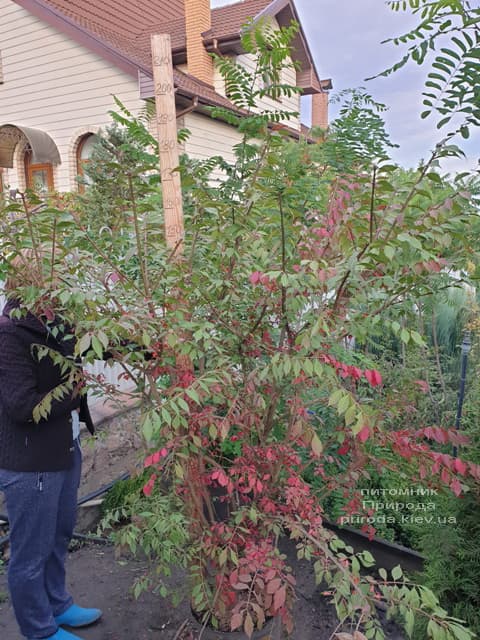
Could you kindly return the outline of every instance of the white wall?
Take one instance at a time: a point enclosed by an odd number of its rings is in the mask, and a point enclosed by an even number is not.
[[[191,136],[186,140],[183,151],[193,158],[198,159],[207,159],[215,155],[220,155],[228,162],[234,162],[234,157],[233,146],[241,142],[242,136],[238,131],[229,125],[204,115],[193,112],[185,115],[183,126],[191,131]],[[213,179],[221,179],[222,174],[219,172],[213,174]]]
[[[283,110],[300,113],[300,94],[294,94],[290,97],[282,96],[281,101],[277,101],[265,96],[262,100],[258,102],[257,106],[258,112],[264,109],[273,110]],[[255,57],[250,54],[243,54],[236,57],[237,63],[245,67],[249,72],[254,73],[256,64]],[[296,85],[296,70],[288,68],[283,70],[282,79],[282,83],[295,87]],[[300,129],[300,120],[298,116],[284,122],[287,125],[298,130]]]
[[[267,97],[258,102],[257,109],[259,111],[266,109],[284,110],[292,112],[300,113],[300,94],[295,94],[290,97],[283,96],[280,102]],[[250,54],[242,54],[235,57],[236,63],[243,66],[250,73],[255,74],[256,64],[256,57]],[[297,77],[295,68],[283,69],[282,79],[282,83],[295,87],[297,84]],[[218,69],[214,68],[214,87],[217,92],[225,97],[225,82]],[[300,130],[300,117],[285,121],[285,124],[295,129]],[[271,28],[275,29],[279,29],[279,24],[275,18],[270,17],[268,23]]]
[[[4,84],[0,85],[0,124],[8,123],[22,125],[43,130],[51,136],[57,145],[62,159],[62,164],[55,168],[55,187],[59,190],[70,190],[75,188],[76,169],[74,159],[74,142],[77,137],[89,130],[94,131],[111,123],[108,111],[115,108],[112,95],[116,95],[134,114],[142,108],[143,102],[139,96],[137,80],[118,69],[104,59],[72,41],[59,31],[43,22],[10,0],[0,0],[0,46],[3,64]],[[14,170],[9,170],[3,181],[10,186],[24,188],[22,167],[19,178]]]

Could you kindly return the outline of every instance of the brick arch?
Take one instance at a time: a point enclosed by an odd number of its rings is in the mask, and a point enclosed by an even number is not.
[[[21,192],[25,191],[26,187],[25,163],[24,161],[25,153],[27,149],[28,145],[28,141],[25,136],[22,136],[16,146],[13,157],[13,170],[16,175],[17,179],[17,187]]]
[[[75,131],[74,135],[71,138],[68,147],[68,166],[69,184],[72,191],[78,191],[78,182],[75,180],[78,174],[77,169],[77,150],[82,140],[87,134],[98,135],[101,130],[101,126],[85,126]]]

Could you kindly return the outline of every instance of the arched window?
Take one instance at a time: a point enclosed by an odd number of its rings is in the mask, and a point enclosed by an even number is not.
[[[78,144],[76,153],[77,175],[82,177],[82,181],[79,185],[79,191],[83,192],[85,188],[85,183],[89,184],[90,180],[89,178],[85,173],[85,168],[90,161],[93,150],[99,138],[94,134],[88,133],[81,138]]]
[[[27,147],[24,154],[25,176],[27,189],[31,189],[40,195],[45,194],[54,190],[53,167],[51,163],[33,163],[33,154],[31,148]]]

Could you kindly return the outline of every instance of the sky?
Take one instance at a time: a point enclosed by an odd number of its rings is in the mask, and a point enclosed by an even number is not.
[[[394,12],[388,8],[384,0],[294,0],[320,78],[331,78],[333,83],[333,93],[345,89],[363,86],[374,99],[387,105],[388,111],[384,115],[392,142],[399,144],[400,148],[392,151],[392,159],[406,167],[415,167],[421,159],[429,157],[431,151],[444,135],[443,130],[438,131],[432,119],[421,120],[423,86],[428,70],[427,65],[419,66],[413,63],[386,78],[379,78],[366,82],[366,78],[377,74],[401,59],[402,49],[391,44],[381,44],[382,40],[405,33],[417,20],[408,13]],[[450,160],[442,162],[442,169],[452,172],[477,167],[480,151],[480,131],[469,140],[459,139],[457,143],[467,154],[467,160]],[[310,117],[307,97],[302,104],[302,121],[309,125]],[[233,0],[211,0],[212,7],[231,4]],[[330,118],[335,117],[335,105],[331,105]]]

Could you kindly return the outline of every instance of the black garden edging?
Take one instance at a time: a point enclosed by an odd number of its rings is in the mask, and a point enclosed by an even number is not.
[[[404,546],[375,537],[371,541],[367,535],[351,527],[345,526],[341,527],[325,519],[324,523],[326,527],[334,531],[345,542],[353,547],[355,551],[369,550],[375,558],[376,564],[390,570],[396,565],[401,564],[403,569],[410,572],[418,572],[423,570],[424,557],[419,553]],[[127,471],[115,479],[79,499],[78,507],[102,495],[112,488],[117,482],[128,479],[131,475]],[[77,533],[72,537],[81,541],[88,541],[100,544],[109,544],[108,540],[99,536]],[[8,534],[0,538],[0,550],[8,542],[9,538]],[[8,523],[7,515],[0,514],[0,519]]]

